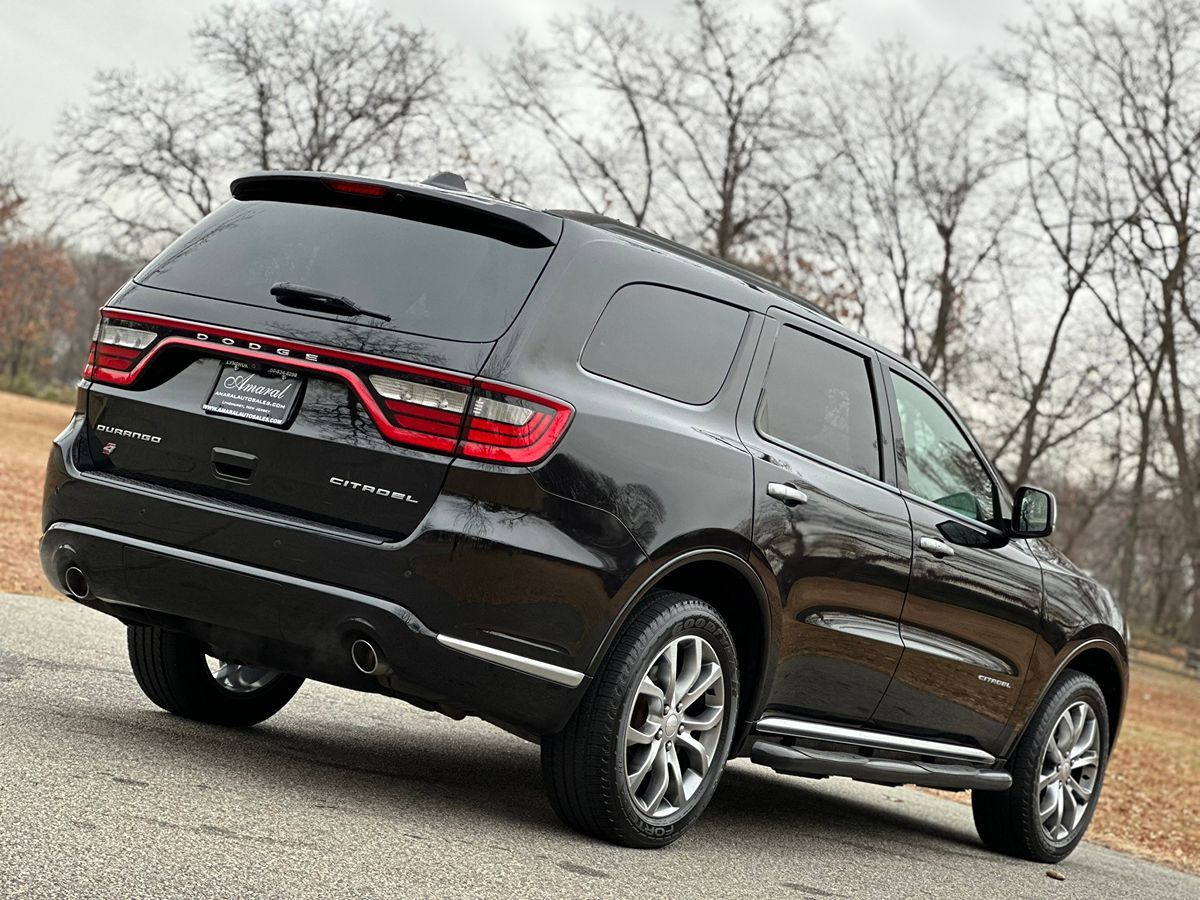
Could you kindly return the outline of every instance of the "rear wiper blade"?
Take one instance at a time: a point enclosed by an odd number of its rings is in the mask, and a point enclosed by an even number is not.
[[[270,292],[280,304],[291,307],[317,310],[342,315],[366,316],[386,321],[391,321],[391,316],[363,308],[348,298],[308,286],[285,282],[277,282],[271,287]]]

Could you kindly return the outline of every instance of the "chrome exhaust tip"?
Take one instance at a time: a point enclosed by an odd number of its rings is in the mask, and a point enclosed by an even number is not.
[[[63,583],[67,591],[74,599],[81,600],[87,598],[90,593],[90,589],[87,577],[81,568],[73,565],[67,568],[63,574]]]
[[[375,676],[383,676],[391,673],[391,666],[385,662],[375,647],[370,641],[363,639],[356,639],[351,646],[351,658],[354,665],[359,671],[365,674]]]

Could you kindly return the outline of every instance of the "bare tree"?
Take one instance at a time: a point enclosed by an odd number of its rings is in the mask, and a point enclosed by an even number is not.
[[[538,46],[525,33],[517,34],[506,58],[490,64],[495,83],[494,112],[513,114],[545,144],[561,176],[588,211],[623,218],[638,226],[645,224],[654,199],[659,146],[663,138],[657,119],[657,73],[646,63],[657,50],[645,22],[634,13],[589,11],[581,16],[551,20],[549,44]]]
[[[98,73],[88,105],[65,112],[60,125],[57,161],[73,168],[77,179],[72,194],[126,248],[159,244],[222,202],[228,177],[248,169],[323,169],[388,176],[398,172],[423,175],[431,160],[432,119],[446,99],[448,60],[427,30],[411,29],[372,7],[325,0],[281,0],[269,6],[228,3],[201,20],[191,35],[201,69],[195,78],[176,73],[150,79],[130,69]]]
[[[552,22],[550,42],[538,46],[526,35],[518,35],[506,59],[492,66],[497,88],[496,105],[510,111],[548,147],[555,167],[585,208],[669,233],[723,258],[784,260],[789,221],[787,204],[806,174],[802,155],[795,152],[810,131],[803,74],[811,72],[830,34],[820,15],[821,0],[781,4],[771,16],[749,15],[705,0],[689,0],[687,26],[672,33],[657,33],[637,14],[592,12]]]
[[[986,93],[966,71],[947,62],[927,68],[904,43],[884,44],[870,61],[849,76],[839,75],[823,94],[837,163],[817,187],[827,200],[813,228],[817,253],[829,261],[818,277],[818,291],[830,282],[856,296],[859,323],[897,335],[904,355],[944,382],[954,381],[962,337],[976,312],[969,294],[978,287],[1018,206],[1019,184],[999,178],[1008,158],[996,135],[998,115]],[[875,297],[886,306],[880,324]]]
[[[708,0],[691,0],[692,25],[656,59],[662,89],[660,106],[671,127],[663,152],[664,169],[672,175],[673,189],[666,197],[685,240],[698,243],[718,257],[748,261],[763,255],[782,258],[779,248],[789,235],[777,227],[787,220],[786,200],[797,195],[816,172],[803,150],[815,135],[810,89],[831,35],[831,27],[822,17],[822,0],[797,0],[779,5],[771,17],[759,18]]]
[[[1190,570],[1191,644],[1200,649],[1200,435],[1197,431],[1197,350],[1200,346],[1200,311],[1188,290],[1188,276],[1195,263],[1193,243],[1200,220],[1195,200],[1200,164],[1200,8],[1185,0],[1145,0],[1122,9],[1092,13],[1078,4],[1037,7],[1032,22],[1013,31],[1019,42],[1018,63],[1029,91],[1049,98],[1061,115],[1090,129],[1119,180],[1118,188],[1131,208],[1123,243],[1129,266],[1155,289],[1147,297],[1137,296],[1152,312],[1148,317],[1129,313],[1126,293],[1098,291],[1107,316],[1140,360],[1143,373],[1156,370],[1150,354],[1161,350],[1163,360],[1156,394],[1161,425],[1172,452],[1174,471],[1166,474],[1174,481],[1187,542],[1184,549]]]

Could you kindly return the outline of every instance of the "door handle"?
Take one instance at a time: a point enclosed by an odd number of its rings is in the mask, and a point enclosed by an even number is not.
[[[790,506],[808,503],[808,495],[796,486],[786,483],[770,482],[767,488],[768,495]]]
[[[255,455],[225,448],[213,447],[211,458],[214,475],[223,480],[241,483],[249,483],[254,475],[258,460]]]
[[[940,559],[954,555],[955,551],[953,547],[947,543],[940,540],[926,537],[921,537],[917,543],[920,549]]]

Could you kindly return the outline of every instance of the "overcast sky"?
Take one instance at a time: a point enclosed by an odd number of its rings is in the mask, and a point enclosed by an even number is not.
[[[56,119],[65,104],[85,101],[93,73],[98,69],[131,65],[150,71],[194,63],[187,34],[195,18],[217,3],[211,0],[0,0],[0,85],[0,133],[35,148],[52,140]],[[904,33],[915,48],[936,57],[958,56],[997,46],[1003,40],[1003,22],[1023,7],[1013,0],[834,0],[843,17],[842,35],[852,51],[865,49],[881,39]],[[407,23],[422,24],[439,34],[446,46],[455,46],[469,54],[501,51],[506,35],[521,27],[537,30],[551,14],[583,9],[590,5],[636,7],[649,17],[663,23],[680,14],[677,0],[611,0],[607,3],[581,0],[374,0]],[[748,0],[765,6],[768,0]]]

